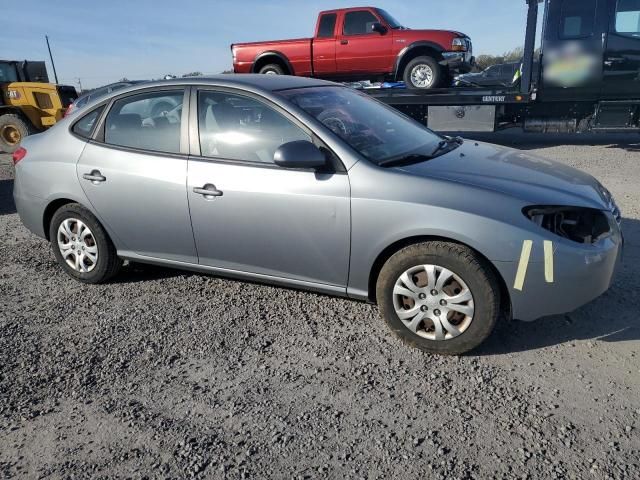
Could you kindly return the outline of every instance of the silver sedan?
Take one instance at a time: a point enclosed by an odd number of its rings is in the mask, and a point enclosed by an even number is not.
[[[32,232],[50,241],[61,268],[77,281],[101,284],[114,276],[125,259],[310,290],[377,303],[390,329],[409,345],[434,353],[459,354],[479,346],[489,335],[500,317],[528,320],[571,311],[605,292],[610,286],[622,247],[620,213],[608,191],[590,175],[516,150],[439,135],[390,108],[354,90],[323,81],[283,76],[226,75],[207,79],[187,79],[136,85],[91,103],[42,134],[27,138],[14,156],[16,172],[14,195],[20,218]],[[175,107],[158,113],[150,106],[161,103]]]

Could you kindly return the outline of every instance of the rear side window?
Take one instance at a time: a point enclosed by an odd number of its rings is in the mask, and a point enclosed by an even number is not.
[[[101,114],[104,109],[104,104],[88,113],[79,120],[73,125],[72,130],[75,134],[87,139],[91,137],[97,121]]]
[[[355,11],[346,13],[344,23],[343,33],[346,35],[356,35],[372,33],[371,26],[375,23],[379,21],[377,17],[370,12],[365,10],[360,11]]]
[[[562,4],[560,20],[560,38],[565,39],[582,38],[592,36],[594,32],[594,26],[597,0],[564,0]]]
[[[337,17],[335,13],[321,15],[317,38],[324,38],[333,37],[335,28],[336,21],[336,17]]]
[[[299,127],[268,105],[249,97],[226,92],[200,91],[198,98],[198,111],[201,154],[207,157],[219,157],[225,159],[267,164],[273,163],[274,153],[282,144],[298,140],[311,141],[311,137]]]
[[[615,32],[634,37],[640,37],[640,0],[618,0],[617,5],[615,21]]]
[[[183,96],[184,92],[181,90],[165,91],[133,95],[117,100],[113,105],[106,118],[105,133],[104,139],[107,144],[168,153],[179,153]]]

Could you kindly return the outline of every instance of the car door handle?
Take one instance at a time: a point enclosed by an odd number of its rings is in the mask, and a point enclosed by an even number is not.
[[[340,43],[342,45],[347,45],[349,43],[348,40],[341,40]]]
[[[605,65],[607,66],[611,66],[615,63],[621,63],[625,61],[625,59],[621,57],[608,57],[604,62]]]
[[[223,196],[223,192],[217,189],[214,184],[207,183],[202,188],[194,187],[193,192],[197,194],[203,195],[205,198],[210,199],[217,197]]]
[[[83,174],[83,178],[90,181],[95,184],[106,181],[106,177],[103,176],[99,170],[92,170],[91,173],[87,173]]]

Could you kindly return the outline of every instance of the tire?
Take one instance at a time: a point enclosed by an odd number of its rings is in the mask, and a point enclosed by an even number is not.
[[[275,64],[269,64],[264,66],[260,69],[258,73],[261,74],[284,75],[286,73],[285,72],[281,65]]]
[[[13,153],[18,149],[23,138],[37,132],[30,123],[17,114],[5,114],[0,116],[0,150],[9,153]]]
[[[474,251],[458,244],[434,241],[412,245],[397,252],[385,263],[378,277],[376,288],[377,299],[381,314],[391,330],[406,344],[429,353],[449,355],[459,355],[475,349],[491,334],[500,314],[500,291],[498,281],[490,266]],[[420,293],[411,292],[417,300],[396,293],[408,291],[407,284],[399,277],[415,268],[410,277]],[[436,295],[432,294],[442,275],[449,276],[442,268],[453,274]],[[433,280],[428,282],[427,265],[434,266]],[[440,332],[432,318],[440,319]],[[450,300],[456,297],[460,299],[471,296],[469,301]],[[406,320],[401,320],[398,311],[405,314]],[[453,309],[464,310],[468,313],[462,313]],[[401,282],[401,286],[397,288],[397,282]]]
[[[49,236],[53,251],[57,261],[66,273],[73,278],[83,283],[94,284],[104,283],[116,275],[122,265],[122,260],[118,258],[115,247],[104,229],[94,215],[80,204],[72,203],[63,206],[55,212],[52,218],[49,230]],[[67,244],[69,236],[63,233],[59,237],[59,229],[66,221],[70,234],[83,233],[79,221],[89,230],[89,234],[82,238],[73,235]],[[63,255],[59,241],[69,246],[65,251],[69,254]],[[78,256],[74,252],[81,251],[81,246],[84,251],[80,256],[84,259],[80,262],[75,261]],[[89,255],[95,250],[96,258],[93,262]],[[75,267],[80,263],[80,268]]]
[[[426,56],[420,56],[410,61],[405,68],[403,74],[403,80],[408,88],[425,90],[440,87],[444,81],[445,75],[442,67],[434,58]],[[416,75],[420,76],[419,69],[424,69],[423,72],[430,72],[430,77],[424,78],[424,83],[416,83],[416,79],[413,75],[414,70],[417,70]]]

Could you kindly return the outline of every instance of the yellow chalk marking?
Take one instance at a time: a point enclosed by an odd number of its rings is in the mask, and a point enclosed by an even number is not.
[[[545,279],[547,283],[554,283],[554,266],[553,249],[553,245],[552,241],[544,241],[544,261],[545,275]]]
[[[522,291],[525,279],[529,261],[533,242],[530,240],[524,240],[521,255],[515,280],[514,289]]]

